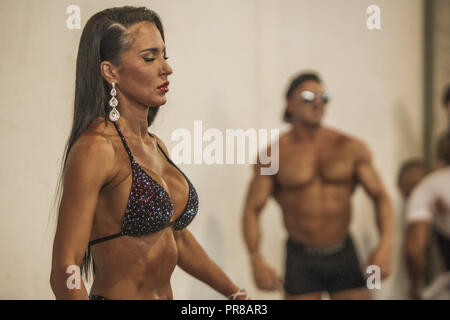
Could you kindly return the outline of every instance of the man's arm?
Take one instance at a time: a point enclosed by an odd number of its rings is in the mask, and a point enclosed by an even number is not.
[[[405,251],[408,271],[411,282],[410,295],[411,299],[419,299],[421,290],[422,290],[424,283],[425,257],[425,250],[428,242],[429,232],[429,222],[423,221],[417,221],[409,224],[406,235],[405,244]]]
[[[405,241],[405,251],[407,263],[407,267],[411,283],[410,292],[410,298],[419,300],[421,291],[424,285],[425,255],[426,247],[428,243],[430,222],[432,218],[432,205],[435,200],[434,194],[436,186],[431,174],[424,178],[413,190],[407,202],[407,209],[406,218],[408,225]]]
[[[280,286],[280,280],[273,269],[267,264],[260,251],[261,235],[259,220],[260,215],[267,201],[273,192],[273,176],[265,175],[261,175],[260,170],[262,166],[258,164],[254,166],[254,175],[250,183],[245,202],[243,213],[243,232],[244,238],[250,257],[253,272],[253,276],[256,284],[259,289],[268,290],[277,290]]]
[[[356,175],[357,179],[374,203],[376,211],[376,218],[377,224],[380,234],[380,239],[377,247],[368,260],[367,265],[379,265],[381,272],[381,277],[383,278],[389,275],[391,262],[395,219],[393,213],[392,206],[388,195],[372,163],[372,156],[369,149],[362,143],[358,141],[357,151]]]

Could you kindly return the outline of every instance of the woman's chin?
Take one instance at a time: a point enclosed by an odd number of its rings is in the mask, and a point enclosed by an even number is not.
[[[166,98],[162,99],[158,99],[158,101],[153,101],[147,105],[151,108],[152,107],[158,107],[162,106],[166,104],[167,100]]]

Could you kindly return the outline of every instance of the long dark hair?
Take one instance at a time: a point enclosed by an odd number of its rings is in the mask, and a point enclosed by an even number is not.
[[[101,75],[100,65],[101,61],[108,61],[117,66],[121,64],[121,55],[129,48],[130,40],[127,29],[133,25],[145,21],[153,23],[160,32],[161,36],[164,42],[164,32],[160,18],[155,12],[144,7],[136,7],[126,6],[106,9],[97,13],[90,18],[84,27],[79,44],[76,66],[76,79],[73,122],[71,133],[65,148],[61,172],[58,183],[56,201],[59,205],[61,199],[64,173],[68,155],[75,142],[94,120],[100,117],[104,118],[105,124],[110,110],[109,102],[109,84]],[[92,265],[92,273],[95,273],[95,266],[88,248],[81,264],[81,272],[88,282]],[[150,127],[158,112],[160,107],[151,107],[148,113],[147,122]]]

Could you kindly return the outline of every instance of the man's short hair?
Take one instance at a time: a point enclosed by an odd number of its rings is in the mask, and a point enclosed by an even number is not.
[[[397,183],[400,184],[402,178],[408,169],[416,167],[418,168],[422,168],[426,170],[426,164],[424,160],[418,158],[415,158],[411,159],[404,161],[401,165],[398,176]]]

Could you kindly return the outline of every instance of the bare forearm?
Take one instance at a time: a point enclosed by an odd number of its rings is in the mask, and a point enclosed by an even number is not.
[[[391,203],[389,197],[384,193],[377,197],[376,202],[377,220],[377,224],[380,234],[380,246],[384,246],[392,249],[394,238],[395,218],[393,212]]]
[[[246,208],[244,213],[243,220],[243,231],[245,243],[251,259],[261,256],[260,249],[260,239],[261,239],[259,223],[258,214],[254,209],[250,208]]]
[[[209,257],[205,251],[190,233],[186,231],[183,231],[184,235],[177,237],[177,243],[179,255],[178,258],[178,264],[180,268],[194,277],[208,285],[225,296],[228,296],[238,291],[239,287],[235,285],[216,263]]]
[[[415,253],[407,252],[406,256],[408,273],[410,278],[412,288],[416,289],[420,289],[423,285],[424,281],[424,272],[425,264],[424,253],[417,252]]]
[[[416,222],[409,224],[406,233],[404,251],[406,254],[407,267],[412,287],[416,291],[420,290],[424,283],[425,257],[426,247],[428,240],[428,222]]]
[[[66,272],[67,268],[61,267],[60,268],[56,268],[52,271],[50,279],[51,288],[57,300],[88,300],[88,293],[80,276],[79,280],[79,288],[75,287],[69,289],[68,280],[72,283],[68,278],[72,276]]]

